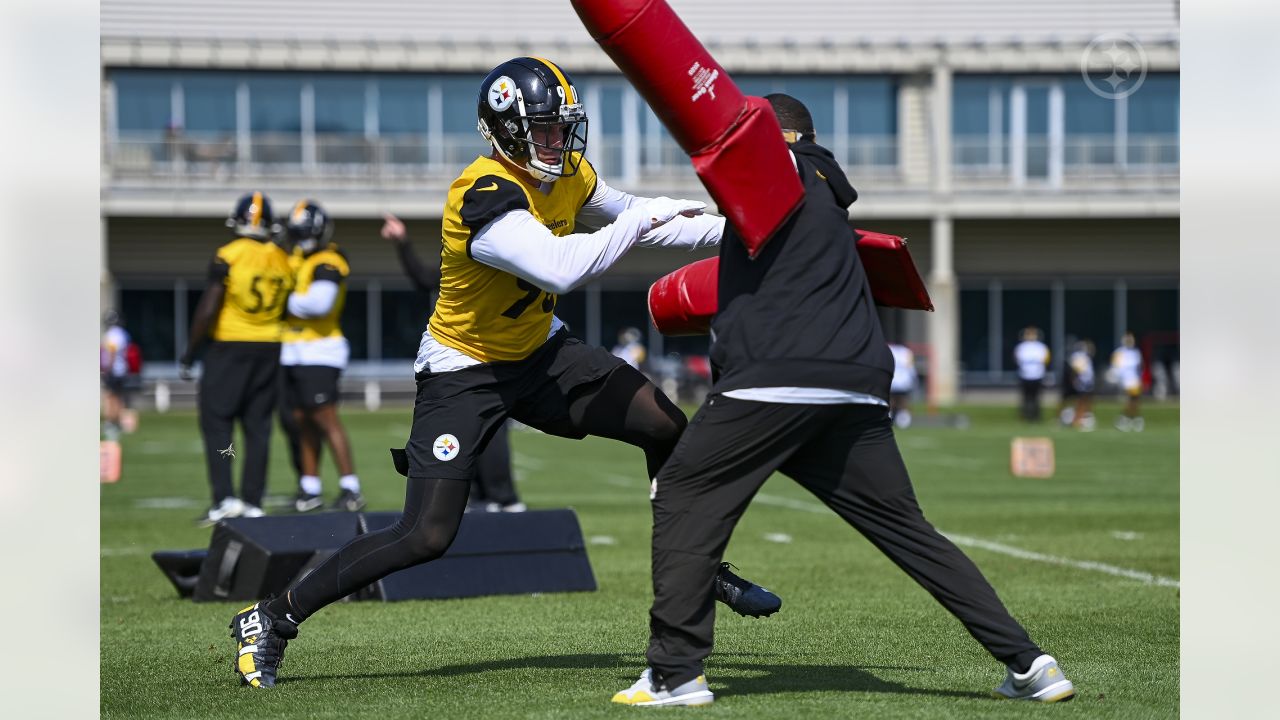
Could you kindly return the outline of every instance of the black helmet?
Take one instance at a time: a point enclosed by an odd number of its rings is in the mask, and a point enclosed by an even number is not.
[[[301,249],[308,256],[329,243],[334,232],[334,224],[330,216],[316,203],[310,200],[302,200],[295,205],[286,223],[287,234],[290,243]]]
[[[577,91],[570,78],[552,62],[541,58],[523,57],[510,60],[494,68],[481,83],[478,100],[478,130],[502,156],[514,164],[527,170],[537,179],[547,181],[574,175],[577,171],[586,148],[587,116]],[[538,156],[538,147],[556,153],[558,159],[553,163]],[[562,143],[556,141],[551,129],[560,130]]]
[[[238,201],[232,214],[226,221],[226,225],[233,230],[234,234],[239,237],[246,237],[265,241],[270,239],[273,229],[273,218],[270,202],[267,196],[259,190],[243,195]]]

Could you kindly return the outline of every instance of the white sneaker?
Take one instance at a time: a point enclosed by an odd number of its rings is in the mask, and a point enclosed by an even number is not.
[[[233,496],[226,497],[217,505],[211,508],[205,516],[199,519],[199,523],[204,526],[212,525],[222,520],[242,516],[248,506],[239,499]],[[261,509],[257,510],[261,515]]]
[[[244,508],[240,516],[247,518],[254,518],[263,517],[265,514],[261,507],[245,503]]]
[[[993,691],[993,697],[1049,703],[1069,700],[1074,697],[1074,685],[1062,673],[1053,657],[1043,653],[1033,663],[1027,673],[1018,674],[1009,669],[1004,683]]]
[[[629,688],[614,695],[611,702],[635,706],[673,706],[686,705],[690,706],[711,704],[714,700],[714,696],[708,688],[704,674],[671,690],[654,686],[651,680],[651,669],[645,668],[638,681]]]
[[[501,512],[512,513],[517,513],[526,512],[528,509],[525,503],[517,501],[517,502],[501,506]]]

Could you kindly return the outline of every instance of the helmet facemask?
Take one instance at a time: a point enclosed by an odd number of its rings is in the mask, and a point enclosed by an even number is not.
[[[506,160],[526,170],[536,179],[543,182],[553,182],[562,177],[568,177],[577,173],[586,149],[588,119],[581,103],[562,104],[555,114],[547,113],[508,119],[496,128],[489,128],[482,118],[478,126],[479,131]],[[544,153],[548,158],[555,155],[555,163],[543,158]]]

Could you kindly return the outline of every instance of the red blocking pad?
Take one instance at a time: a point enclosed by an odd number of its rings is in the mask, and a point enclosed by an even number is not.
[[[755,257],[776,230],[783,224],[803,199],[803,187],[795,171],[780,128],[766,100],[746,97],[664,0],[573,0],[573,6],[589,32],[644,98],[680,146],[691,156],[696,172],[720,210],[736,228],[751,257]]]
[[[707,334],[718,307],[718,280],[719,258],[715,257],[692,263],[662,277],[650,287],[648,298],[650,317],[654,327],[664,334],[674,336]],[[880,306],[930,311],[934,308],[923,281],[908,251],[906,241],[901,237],[872,231],[854,230],[858,252],[866,272],[874,300]]]

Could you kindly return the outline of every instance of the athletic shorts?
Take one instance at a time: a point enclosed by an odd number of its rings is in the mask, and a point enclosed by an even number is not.
[[[315,365],[288,365],[282,367],[284,399],[288,407],[309,410],[338,402],[339,396],[338,381],[342,370],[335,367]]]
[[[102,385],[109,393],[122,398],[126,392],[125,376],[109,375],[102,376]]]
[[[602,348],[591,346],[561,329],[523,361],[492,362],[441,373],[421,372],[416,375],[417,389],[412,428],[407,448],[409,477],[470,480],[476,472],[477,460],[491,438],[509,417],[549,434],[575,439],[587,436],[570,421],[569,408],[573,390],[606,377],[625,362]]]

